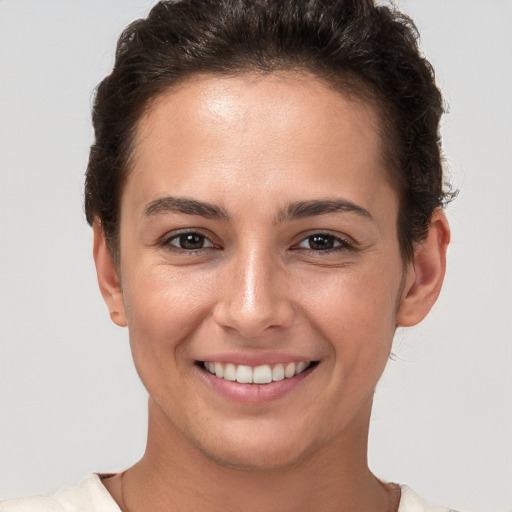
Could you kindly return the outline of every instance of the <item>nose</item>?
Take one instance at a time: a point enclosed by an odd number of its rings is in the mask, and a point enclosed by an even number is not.
[[[275,330],[289,326],[293,322],[294,311],[289,292],[290,283],[283,268],[271,255],[260,249],[254,249],[245,251],[233,259],[225,270],[223,281],[218,290],[218,300],[214,309],[214,318],[217,324],[226,329],[234,331],[239,335],[246,338],[254,338],[265,334],[270,330]]]

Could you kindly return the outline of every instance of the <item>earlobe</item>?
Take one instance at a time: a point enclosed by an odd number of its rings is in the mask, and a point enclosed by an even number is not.
[[[93,226],[94,241],[93,244],[93,253],[96,269],[98,282],[102,295],[110,313],[111,320],[117,325],[123,327],[127,325],[122,289],[117,266],[107,246],[103,230],[100,222],[95,220]]]
[[[424,319],[438,298],[444,278],[446,266],[446,252],[450,237],[450,229],[446,218],[442,210],[437,210],[432,217],[427,236],[416,246],[413,259],[406,272],[401,300],[397,315],[397,326],[407,327],[415,325]]]

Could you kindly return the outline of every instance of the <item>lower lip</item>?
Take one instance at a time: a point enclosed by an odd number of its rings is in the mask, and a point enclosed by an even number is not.
[[[287,395],[299,387],[316,368],[318,364],[314,364],[299,374],[293,377],[265,384],[246,384],[219,378],[197,365],[196,368],[200,375],[213,390],[222,396],[234,402],[245,404],[259,404],[274,401]]]

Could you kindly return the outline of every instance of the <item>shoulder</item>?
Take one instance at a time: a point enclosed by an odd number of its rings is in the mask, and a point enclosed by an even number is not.
[[[120,512],[119,508],[106,489],[97,474],[91,474],[86,477],[78,484],[64,488],[52,494],[43,495],[9,500],[0,502],[0,512]]]
[[[91,474],[75,485],[64,488],[52,494],[14,499],[0,502],[0,512],[121,512],[117,505],[101,482],[97,474]],[[407,485],[401,485],[401,498],[398,512],[457,512],[451,509],[430,505]]]
[[[456,512],[455,510],[443,507],[432,505],[428,503],[410,488],[406,485],[401,485],[401,497],[398,512]]]

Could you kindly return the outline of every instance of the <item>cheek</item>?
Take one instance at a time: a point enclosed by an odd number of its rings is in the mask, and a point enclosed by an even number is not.
[[[320,282],[317,278],[315,287],[309,293],[309,316],[324,339],[328,340],[331,350],[336,353],[337,364],[342,364],[348,373],[352,366],[362,367],[367,366],[383,367],[389,354],[396,324],[396,307],[401,281],[401,265],[390,266],[388,261],[386,266],[371,265],[364,270],[362,268],[340,273],[335,280],[331,277]]]
[[[187,349],[181,346],[189,334],[200,325],[207,316],[212,294],[208,276],[179,272],[172,272],[164,265],[156,265],[145,270],[139,268],[131,274],[132,279],[123,285],[123,290],[131,344],[135,359],[155,358],[161,360],[159,356],[170,350]]]
[[[210,287],[207,279],[168,271],[170,270],[163,265],[150,267],[145,271],[139,267],[136,272],[130,274],[131,280],[123,284],[123,288],[132,356],[138,374],[149,394],[156,402],[176,410],[180,410],[186,396],[189,403],[193,400],[187,382],[191,360],[189,356],[190,342],[198,328],[208,316],[208,304],[210,300]]]

